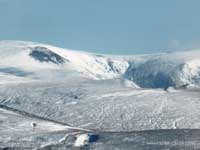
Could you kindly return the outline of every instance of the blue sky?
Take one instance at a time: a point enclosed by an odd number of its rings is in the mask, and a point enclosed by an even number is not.
[[[153,53],[163,51],[171,51],[183,49],[196,48],[200,47],[200,0],[0,0],[0,40],[20,40],[42,42],[62,47],[100,53],[119,54]]]

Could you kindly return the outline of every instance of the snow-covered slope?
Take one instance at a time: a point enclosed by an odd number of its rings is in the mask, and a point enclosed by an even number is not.
[[[16,78],[24,78],[32,80],[41,79],[49,79],[53,80],[58,79],[63,79],[75,72],[81,76],[93,79],[104,79],[123,78],[124,85],[130,84],[127,80],[133,81],[133,87],[156,88],[167,88],[171,86],[176,87],[185,87],[189,85],[200,85],[200,50],[195,50],[171,53],[167,53],[150,55],[121,56],[112,56],[100,55],[77,51],[70,50],[56,47],[44,44],[19,41],[0,41],[0,76],[6,75],[13,76]]]
[[[200,50],[194,50],[170,53],[147,55],[123,56],[112,56],[100,55],[77,51],[69,50],[38,43],[15,41],[0,41],[0,103],[1,107],[0,112],[0,149],[15,149],[19,147],[22,149],[32,149],[34,148],[49,149],[53,148],[58,149],[75,149],[74,145],[75,139],[71,134],[71,129],[90,129],[96,132],[100,136],[99,141],[93,143],[86,146],[86,149],[114,149],[120,147],[120,149],[133,149],[133,145],[137,149],[137,144],[144,146],[144,141],[147,142],[147,149],[149,149],[148,141],[161,143],[169,143],[170,147],[164,147],[169,149],[174,146],[174,142],[180,144],[177,137],[181,138],[180,142],[188,140],[198,143],[196,139],[199,135],[194,129],[200,129],[200,95],[199,88],[183,89],[189,86],[200,86]],[[148,88],[166,88],[166,90],[160,89],[145,89]],[[142,130],[150,130],[152,131],[133,132]],[[169,129],[163,131],[158,129]],[[159,147],[154,149],[163,149]],[[183,144],[180,149],[185,146]],[[189,144],[189,147],[194,146]],[[186,128],[190,130],[185,131]],[[124,133],[118,131],[125,131]]]
[[[34,71],[44,69],[68,70],[76,71],[87,77],[94,79],[108,79],[116,77],[124,73],[127,67],[128,67],[128,63],[122,59],[119,58],[117,59],[99,55],[91,54],[83,52],[69,50],[55,47],[43,44],[34,43],[30,42],[14,41],[0,41],[0,64],[3,68],[7,67],[11,67],[20,68],[27,71]]]
[[[170,53],[166,53],[157,55],[153,55],[144,57],[142,61],[141,60],[139,64],[137,61],[131,61],[129,67],[124,75],[124,77],[128,79],[133,81],[141,87],[150,88],[166,88],[171,86],[176,87],[178,88],[183,87],[190,85],[199,85],[200,83],[200,51],[198,50],[190,50],[192,51],[187,51]]]

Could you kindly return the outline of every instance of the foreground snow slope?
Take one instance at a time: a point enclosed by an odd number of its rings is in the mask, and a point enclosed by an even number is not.
[[[10,147],[14,148],[21,147],[21,149],[31,149],[35,148],[48,149],[52,148],[57,149],[78,149],[73,147],[74,138],[66,127],[62,125],[50,122],[46,118],[74,126],[87,129],[94,129],[100,137],[99,141],[90,145],[88,149],[113,149],[118,148],[123,150],[130,149],[134,147],[141,149],[158,149],[176,147],[180,149],[183,147],[192,147],[199,143],[199,131],[194,129],[200,129],[200,94],[199,89],[190,89],[165,91],[161,89],[137,89],[130,87],[125,87],[119,79],[98,81],[78,78],[72,79],[62,82],[31,82],[12,84],[4,84],[0,85],[0,105],[7,106],[39,116],[42,116],[43,120],[32,117],[23,116],[4,110],[0,109],[0,147]],[[133,131],[146,130],[139,135]],[[33,128],[32,121],[37,124],[36,129]],[[171,129],[161,131],[158,129]],[[182,129],[188,128],[186,132]],[[105,133],[107,131],[110,133]],[[188,141],[188,143],[183,142]]]
[[[35,149],[36,150],[47,150],[51,149],[60,150],[75,150],[79,149],[96,150],[108,150],[112,149],[127,150],[137,149],[144,150],[148,149],[152,150],[171,149],[200,149],[199,141],[200,142],[199,136],[200,134],[200,130],[196,129],[188,130],[190,129],[166,130],[150,130],[135,132],[96,132],[78,132],[69,129],[62,125],[52,122],[46,120],[42,120],[38,118],[28,116],[12,111],[2,108],[0,108],[0,116],[1,120],[0,129],[0,149],[13,150],[20,150],[24,149],[29,150]],[[84,147],[79,148],[74,146],[77,144],[77,137],[80,137],[82,135],[93,135],[91,134],[99,136],[94,142],[89,142],[85,143]],[[33,121],[37,126],[32,126]]]
[[[44,117],[63,122],[75,126],[104,131],[127,131],[161,129],[200,128],[200,120],[199,122],[200,114],[200,89],[166,91],[159,89],[136,89],[128,87],[124,87],[118,80],[95,81],[86,79],[81,80],[76,78],[75,80],[72,79],[65,82],[31,83],[0,85],[0,103],[4,105]]]
[[[168,130],[150,130],[135,132],[104,132],[80,131],[71,129],[61,124],[51,121],[47,120],[43,120],[35,116],[28,115],[25,113],[23,114],[13,110],[9,110],[3,107],[4,108],[0,108],[0,117],[1,121],[0,128],[0,149],[14,150],[15,149],[20,150],[25,149],[30,150],[34,149],[41,150],[47,150],[52,149],[59,150],[63,150],[67,149],[72,150],[83,149],[87,148],[89,150],[106,150],[115,149],[126,150],[139,149],[143,150],[148,149],[158,150],[163,149],[194,149],[192,148],[199,149],[200,147],[199,143],[200,141],[199,137],[200,133],[200,130],[196,129],[188,130],[190,129]],[[96,141],[84,143],[83,144],[84,147],[79,148],[74,146],[77,144],[77,137],[84,136],[95,135],[97,135]],[[34,122],[37,126],[32,126]]]
[[[200,85],[200,50],[195,50],[171,53],[167,53],[150,55],[122,56],[111,56],[92,54],[84,52],[68,50],[44,44],[19,41],[0,41],[0,76],[9,75],[8,80],[4,77],[1,83],[4,83],[14,76],[16,78],[15,82],[19,82],[23,80],[17,79],[20,77],[31,81],[36,79],[49,80],[65,79],[68,74],[74,74],[88,78],[95,79],[109,79],[121,77],[132,81],[135,87],[156,88],[166,88],[170,86],[177,87],[181,87],[189,85]]]

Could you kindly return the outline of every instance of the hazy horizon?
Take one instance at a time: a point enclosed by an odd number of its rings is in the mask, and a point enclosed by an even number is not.
[[[51,1],[45,0],[41,1],[37,0],[0,0],[0,16],[1,20],[0,29],[0,40],[16,40],[38,42],[76,50],[86,51],[94,53],[113,54],[121,54],[125,55],[130,54],[141,54],[152,53],[181,50],[182,49],[188,49],[199,48],[200,38],[200,22],[198,16],[200,12],[198,8],[200,1],[175,0],[163,1],[156,0],[152,1],[138,1],[134,0],[120,1],[104,1],[106,0],[98,1],[84,0],[86,1],[69,0]]]

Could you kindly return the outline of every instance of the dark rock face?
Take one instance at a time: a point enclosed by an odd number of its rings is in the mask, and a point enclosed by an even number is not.
[[[50,62],[56,64],[64,64],[66,60],[66,59],[51,51],[45,47],[37,46],[38,47],[31,48],[31,53],[28,55],[34,58],[36,60],[42,62]]]
[[[166,88],[171,86],[174,87],[176,86],[176,83],[175,83],[173,78],[174,72],[176,66],[172,66],[174,65],[170,63],[160,63],[160,61],[158,60],[151,60],[149,61],[148,61],[143,64],[141,64],[138,66],[133,63],[131,64],[125,73],[124,77],[132,81],[138,85],[143,88]]]

